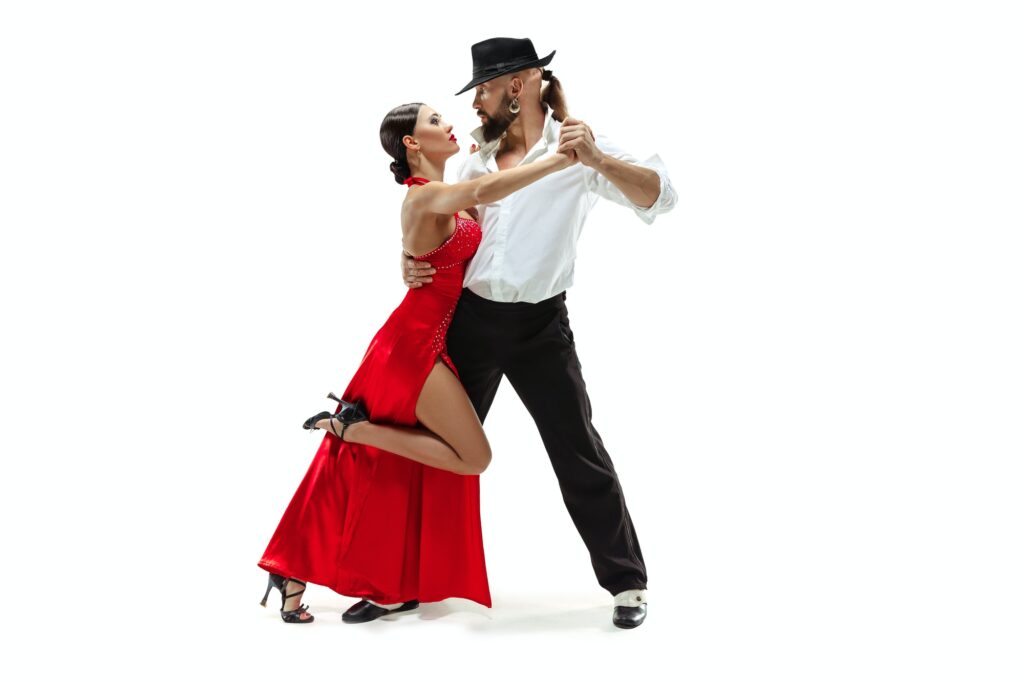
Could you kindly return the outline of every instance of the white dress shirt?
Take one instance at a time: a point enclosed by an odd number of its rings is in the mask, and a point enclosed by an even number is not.
[[[484,298],[502,302],[539,302],[565,291],[572,285],[577,244],[587,215],[600,196],[630,208],[648,225],[660,214],[669,211],[676,203],[677,197],[660,157],[656,154],[641,162],[614,144],[603,134],[595,133],[595,144],[601,151],[617,159],[655,170],[660,178],[660,195],[649,209],[635,205],[611,182],[592,168],[577,163],[566,169],[552,173],[499,201],[477,206],[483,239],[465,270],[464,286]],[[458,172],[458,182],[499,171],[494,158],[500,139],[484,143],[481,126],[470,133],[481,147],[463,162]],[[519,164],[525,164],[556,153],[562,123],[553,118],[551,108],[547,106],[542,136]]]

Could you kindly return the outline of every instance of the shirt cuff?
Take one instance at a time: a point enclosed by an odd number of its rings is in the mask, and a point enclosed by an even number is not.
[[[628,203],[636,215],[647,224],[651,224],[657,215],[668,211],[675,203],[674,189],[668,179],[667,171],[659,155],[656,154],[641,162],[637,162],[638,166],[644,167],[655,171],[659,178],[659,193],[657,198],[650,207],[644,207],[636,204],[627,198]]]

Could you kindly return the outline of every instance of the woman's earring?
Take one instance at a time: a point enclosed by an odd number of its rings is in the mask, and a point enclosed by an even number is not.
[[[518,98],[514,98],[509,105],[508,110],[513,114],[517,114],[520,110],[520,106],[518,102]]]

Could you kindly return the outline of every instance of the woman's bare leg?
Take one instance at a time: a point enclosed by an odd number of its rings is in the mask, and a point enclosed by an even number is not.
[[[359,422],[349,425],[344,432],[344,441],[370,445],[408,458],[426,465],[460,474],[479,474],[485,470],[491,459],[490,447],[474,408],[461,384],[448,367],[438,359],[427,378],[416,403],[416,418],[427,428]],[[317,421],[317,427],[330,430],[328,419]],[[334,425],[339,433],[343,424],[334,418]]]

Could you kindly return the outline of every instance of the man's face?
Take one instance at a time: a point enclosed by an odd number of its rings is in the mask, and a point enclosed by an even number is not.
[[[500,137],[516,119],[519,114],[513,114],[507,109],[512,100],[507,93],[509,77],[499,77],[480,84],[476,86],[475,95],[472,105],[480,116],[484,140],[489,142]]]

